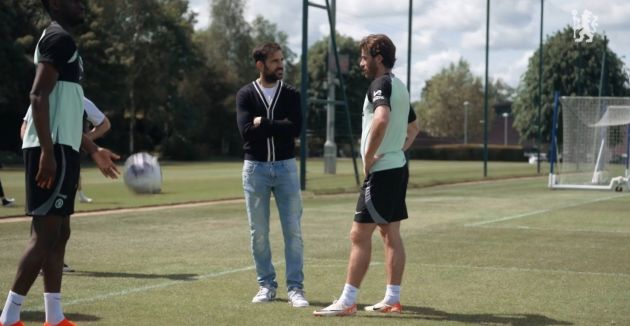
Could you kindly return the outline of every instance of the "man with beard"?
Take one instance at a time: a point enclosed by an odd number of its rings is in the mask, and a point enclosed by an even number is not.
[[[251,237],[251,249],[256,269],[259,290],[252,300],[253,304],[270,302],[275,298],[278,285],[272,259],[269,239],[270,197],[273,192],[279,214],[284,239],[286,266],[286,281],[289,303],[294,307],[305,307],[310,305],[304,296],[303,276],[303,244],[301,228],[302,201],[295,157],[295,139],[300,133],[302,121],[300,95],[296,89],[282,81],[284,59],[281,47],[275,43],[266,43],[255,48],[252,55],[260,77],[241,88],[236,97],[237,120],[239,131],[244,141],[244,163],[242,175],[244,192]]]
[[[81,0],[41,0],[52,21],[45,30],[36,47],[34,58],[37,68],[30,95],[33,116],[27,120],[22,147],[25,165],[27,202],[26,214],[32,216],[32,235],[19,263],[16,277],[0,316],[0,326],[21,326],[20,312],[23,301],[41,269],[43,273],[45,318],[45,326],[71,326],[76,325],[65,318],[61,304],[61,292],[62,270],[66,245],[70,235],[70,216],[74,211],[74,201],[79,175],[79,148],[87,151],[105,176],[115,178],[119,173],[112,160],[119,157],[106,149],[100,148],[82,133],[83,119],[83,92],[80,81],[83,72],[82,61],[75,42],[70,33],[72,27],[82,23],[85,10]]]
[[[365,180],[355,209],[354,220],[350,233],[351,249],[344,289],[339,299],[327,307],[314,312],[314,316],[346,316],[356,314],[358,290],[370,264],[373,232],[378,228],[385,246],[385,261],[387,284],[384,299],[375,305],[367,306],[364,310],[385,313],[399,313],[403,310],[400,301],[400,287],[405,264],[405,252],[400,233],[400,222],[408,217],[405,200],[408,180],[408,168],[403,150],[410,146],[417,133],[415,118],[410,113],[410,103],[409,94],[404,84],[391,73],[395,60],[395,46],[387,36],[380,34],[367,36],[360,42],[361,56],[360,65],[365,77],[372,81],[368,90],[364,104],[361,144],[361,152],[364,168]]]

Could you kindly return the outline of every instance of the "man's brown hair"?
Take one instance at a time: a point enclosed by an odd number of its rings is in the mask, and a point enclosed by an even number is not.
[[[383,34],[370,34],[362,39],[360,43],[360,48],[366,50],[373,58],[380,54],[383,58],[382,62],[385,67],[390,69],[393,68],[394,64],[396,60],[395,54],[396,50],[395,46],[389,37]]]
[[[253,58],[255,63],[259,61],[261,61],[264,63],[269,55],[276,52],[277,51],[281,51],[282,49],[280,45],[274,42],[268,42],[270,43],[265,43],[258,46],[253,50],[252,55]]]

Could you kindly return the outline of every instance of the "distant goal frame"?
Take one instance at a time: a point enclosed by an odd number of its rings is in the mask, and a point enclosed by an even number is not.
[[[550,153],[549,157],[550,167],[548,182],[549,189],[601,190],[630,191],[630,97],[595,97],[565,96],[561,97],[557,91],[554,96]],[[584,162],[576,162],[575,153],[565,147],[566,142],[572,143],[567,138],[567,133],[576,132],[574,124],[567,126],[568,112],[563,112],[562,151],[559,142],[560,112],[565,109],[563,102],[580,101],[597,103],[594,112],[589,112],[591,119],[597,119],[589,122],[580,121],[576,124],[587,125],[592,134],[586,142],[586,149],[580,149],[587,152]],[[619,139],[615,139],[616,143],[612,146],[609,141],[611,129],[619,134]],[[609,159],[614,155],[622,160],[611,164]],[[608,167],[614,165],[610,173]],[[578,115],[583,112],[573,113],[572,114]],[[572,168],[564,168],[565,165]],[[570,144],[574,147],[578,145]],[[611,146],[615,150],[610,150]],[[608,112],[621,113],[615,114]]]

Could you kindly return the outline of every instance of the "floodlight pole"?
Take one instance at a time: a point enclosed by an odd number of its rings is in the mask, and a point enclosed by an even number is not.
[[[337,49],[336,36],[332,20],[332,16],[330,10],[329,0],[325,0],[326,5],[325,8],[327,11],[329,21],[329,25],[331,28],[330,32],[331,42],[332,48],[335,49],[334,54],[337,73],[337,77],[339,81],[340,90],[343,96],[343,101],[345,108],[348,129],[350,133],[350,147],[353,164],[356,185],[359,186],[360,185],[358,168],[357,167],[355,151],[354,146],[354,138],[353,136],[351,118],[348,103],[347,93],[345,88],[345,84],[342,77],[339,56]]]
[[[485,79],[484,102],[484,138],[483,157],[484,161],[483,174],[484,177],[487,177],[488,150],[488,93],[489,89],[488,80],[489,53],[489,30],[490,4],[490,0],[487,0],[487,8],[486,31],[486,49],[485,56]]]
[[[408,92],[411,93],[410,89],[411,81],[411,59],[412,37],[412,18],[413,4],[413,0],[409,0],[409,4],[408,25],[408,35],[407,68],[407,84]]]
[[[334,55],[337,49],[333,47],[333,35],[331,35],[329,42],[328,61],[327,59],[328,67],[327,77],[328,91],[327,113],[326,132],[326,140],[324,146],[324,173],[329,174],[336,174],[337,146],[335,142],[335,112],[336,106],[335,102],[336,98],[335,94],[336,84],[335,76],[332,65],[330,65],[331,59]],[[336,23],[336,0],[331,0],[330,17],[331,30],[336,31],[335,25]]]
[[[600,79],[599,86],[598,97],[601,97],[605,95],[605,74],[606,66],[607,46],[608,40],[606,35],[604,35],[604,47],[602,55],[602,59],[600,73]]]
[[[307,149],[307,139],[306,134],[308,123],[308,109],[307,105],[308,89],[308,77],[306,73],[308,68],[307,64],[308,40],[308,14],[309,0],[303,0],[303,13],[302,36],[301,72],[302,70],[301,79],[301,99],[302,121],[302,125],[300,137],[300,180],[301,190],[306,190],[306,171]]]
[[[467,145],[468,143],[468,113],[469,103],[470,102],[466,101],[464,103],[463,101],[464,109],[464,144]]]
[[[502,115],[504,119],[504,146],[507,146],[508,144],[508,137],[507,132],[508,118],[509,114],[506,112],[502,113]]]
[[[538,128],[537,141],[537,173],[540,174],[541,172],[541,157],[542,135],[542,128],[541,123],[542,119],[541,115],[542,109],[542,100],[543,62],[543,22],[544,4],[544,0],[541,0],[540,34],[539,45],[539,74],[538,97],[538,111],[537,124]]]

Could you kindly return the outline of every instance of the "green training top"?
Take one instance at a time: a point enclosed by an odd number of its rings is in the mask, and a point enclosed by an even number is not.
[[[56,22],[52,22],[44,31],[37,45],[34,56],[34,63],[48,63],[53,65],[59,74],[58,80],[49,96],[49,124],[53,143],[71,146],[74,150],[79,151],[81,143],[83,120],[83,91],[80,83],[83,73],[82,61],[75,43],[70,34],[66,31]],[[26,119],[26,128],[22,146],[23,149],[41,146],[39,140],[32,117]]]
[[[363,110],[362,132],[361,141],[361,154],[364,159],[367,148],[367,143],[371,130],[375,108],[382,105],[390,107],[390,116],[383,140],[375,154],[380,157],[375,163],[369,172],[373,172],[403,167],[406,162],[406,158],[402,149],[406,138],[410,104],[409,94],[404,84],[396,77],[391,74],[385,74],[372,81],[365,98]]]

